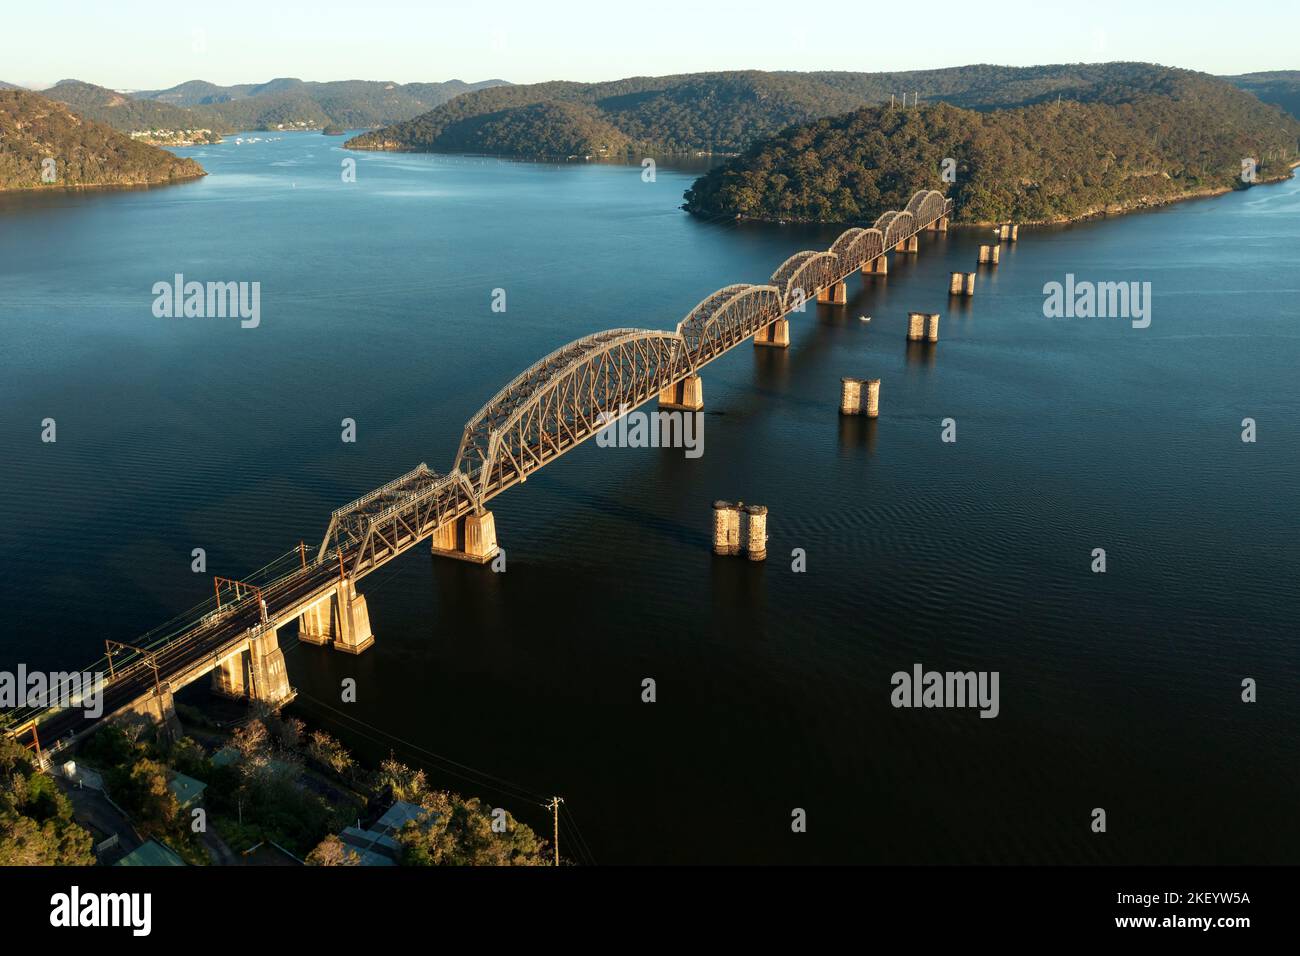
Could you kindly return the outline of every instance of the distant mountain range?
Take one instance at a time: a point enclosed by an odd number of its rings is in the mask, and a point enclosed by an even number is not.
[[[378,81],[307,82],[286,77],[259,84],[221,86],[197,79],[166,89],[124,93],[76,80],[62,80],[41,94],[67,104],[82,115],[125,132],[145,133],[161,130],[210,130],[219,135],[247,129],[318,129],[330,126],[354,129],[386,125],[416,116],[462,93],[503,85],[504,81],[421,83],[400,84]]]
[[[56,187],[147,185],[192,179],[204,175],[203,169],[194,161],[132,139],[121,132],[75,114],[67,105],[26,90],[7,89],[0,91],[0,190]]]
[[[933,70],[884,73],[813,72],[807,73],[749,71],[632,78],[604,83],[555,82],[502,86],[466,93],[423,114],[353,138],[346,145],[360,149],[486,153],[509,156],[549,158],[595,158],[682,152],[734,153],[791,125],[847,112],[865,105],[941,100],[960,107],[983,110],[1027,106],[1055,100],[1085,100],[1102,95],[1106,86],[1148,66],[1141,63],[1051,65],[1021,68],[979,65]],[[1256,74],[1232,79],[1266,101],[1279,103],[1300,115],[1293,97],[1300,88],[1293,74]]]

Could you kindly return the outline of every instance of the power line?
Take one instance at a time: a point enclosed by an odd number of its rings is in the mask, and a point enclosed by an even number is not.
[[[566,803],[564,807],[567,821],[575,833],[577,838],[577,843],[588,864],[594,866],[598,864],[578,824],[570,806]]]

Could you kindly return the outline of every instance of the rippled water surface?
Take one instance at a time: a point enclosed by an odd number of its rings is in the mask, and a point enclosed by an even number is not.
[[[502,803],[541,829],[548,816],[517,793],[562,794],[600,862],[1300,862],[1296,527],[1300,424],[1300,186],[1291,182],[1131,217],[1022,234],[965,304],[948,301],[948,272],[973,268],[981,233],[926,236],[913,262],[896,256],[887,280],[851,280],[848,307],[815,306],[794,320],[789,351],[738,348],[705,370],[705,453],[583,446],[493,503],[507,574],[412,553],[362,582],[378,643],[358,659],[281,637],[304,716],[330,726],[361,752],[443,767],[428,751],[510,780],[507,794],[434,770],[434,780]],[[671,328],[707,292],[734,281],[762,281],[791,252],[830,244],[836,231],[704,224],[677,209],[694,172],[664,168],[647,184],[639,167],[518,164],[463,157],[357,154],[357,182],[342,183],[340,139],[304,134],[189,150],[211,173],[197,183],[149,191],[0,197],[0,563],[0,660],[75,667],[204,598],[212,582],[190,571],[191,549],[206,548],[210,573],[237,575],[324,531],[330,510],[419,463],[450,468],[465,421],[514,374],[564,342],[607,327]],[[999,671],[1001,712],[892,709],[889,676],[918,662],[931,669]],[[153,317],[151,287],[179,272],[188,279],[260,281],[262,323]],[[1153,283],[1153,321],[1044,319],[1042,285],[1065,277]],[[768,505],[770,560],[760,565],[710,555],[711,502],[723,497]],[[881,418],[874,424],[838,416],[839,378],[881,377]],[[942,312],[941,341],[932,350],[905,344],[907,310]],[[339,681],[358,678],[357,724],[337,722]],[[1109,833],[1089,832],[1092,808],[1107,809]],[[1258,680],[1259,703],[1240,702],[1242,678]],[[357,420],[357,444],[338,440],[343,417]],[[794,807],[808,811],[808,833],[790,832]],[[1244,417],[1258,421],[1258,442],[1240,441]],[[45,417],[57,420],[57,443],[39,441]],[[1089,571],[1096,547],[1107,550],[1107,574]],[[956,420],[957,442],[939,441],[943,418]],[[645,677],[657,681],[657,703],[640,702]],[[807,573],[791,572],[793,548],[806,550]],[[507,312],[490,310],[494,288],[506,289]]]

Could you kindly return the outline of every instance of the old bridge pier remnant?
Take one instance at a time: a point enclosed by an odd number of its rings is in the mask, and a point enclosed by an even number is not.
[[[958,271],[951,273],[949,292],[952,295],[974,296],[976,272],[962,272]]]
[[[908,341],[920,341],[927,340],[931,342],[938,342],[939,313],[909,312],[909,319],[907,337]]]
[[[767,536],[766,526],[767,507],[759,505],[746,505],[740,501],[733,503],[719,499],[713,503],[713,552],[720,556],[738,556],[743,549],[749,561],[765,561]]]
[[[864,379],[845,377],[841,379],[841,393],[840,410],[842,415],[854,415],[865,414],[867,418],[876,419],[879,414],[879,405],[880,379]]]

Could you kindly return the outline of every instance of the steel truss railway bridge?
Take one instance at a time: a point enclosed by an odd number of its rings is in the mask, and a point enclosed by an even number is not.
[[[486,503],[610,425],[623,414],[657,397],[661,407],[697,411],[703,407],[700,372],[706,365],[752,337],[758,346],[789,345],[788,317],[811,301],[846,302],[845,280],[858,270],[867,276],[887,273],[887,253],[916,253],[921,231],[946,231],[953,203],[935,190],[917,191],[904,210],[884,212],[871,227],[847,229],[826,251],[798,251],[777,268],[767,284],[731,284],[707,296],[670,331],[624,328],[595,333],[563,346],[526,369],[492,397],[466,425],[452,469],[444,475],[422,465],[333,512],[320,547],[311,553],[301,544],[243,580],[217,579],[213,597],[130,645],[106,641],[106,655],[86,672],[105,674],[102,716],[90,719],[76,702],[6,713],[5,730],[38,748],[54,749],[85,734],[100,719],[134,714],[169,725],[174,721],[173,692],[210,672],[216,692],[278,706],[292,697],[276,632],[297,619],[299,639],[359,654],[373,642],[366,604],[356,582],[427,539],[434,553],[479,562],[491,561],[498,552],[492,515]]]

